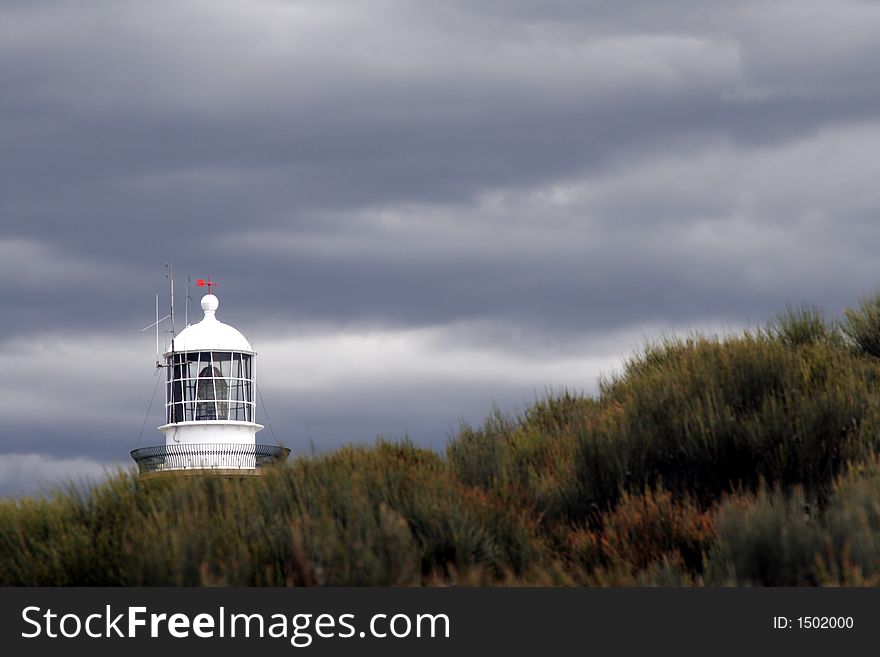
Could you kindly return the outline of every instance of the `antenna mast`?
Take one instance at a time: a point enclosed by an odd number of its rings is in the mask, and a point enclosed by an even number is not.
[[[173,267],[173,262],[169,261],[166,264],[167,273],[166,274],[169,280],[170,288],[170,309],[171,331],[171,351],[174,351],[175,326],[174,317],[174,290]]]
[[[173,266],[173,262],[170,261],[165,264],[168,269],[168,275],[170,286],[170,308],[171,328],[172,334],[173,336],[175,331],[174,316],[174,289]]]
[[[156,294],[156,299],[155,303],[156,311],[156,321],[140,330],[141,332],[145,332],[155,327],[156,333],[156,364],[157,368],[162,367],[160,356],[161,356],[159,335],[160,331],[160,323],[171,317],[170,315],[166,315],[165,317],[159,318],[159,294]]]
[[[159,331],[159,326],[160,322],[159,317],[159,296],[157,292],[155,304],[156,318],[155,326],[156,328],[156,366],[157,368],[161,367],[160,354]]]

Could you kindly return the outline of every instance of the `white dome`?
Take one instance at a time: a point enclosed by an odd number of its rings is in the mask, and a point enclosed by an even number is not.
[[[214,294],[206,294],[201,301],[201,306],[204,311],[204,319],[198,323],[187,327],[174,338],[174,352],[193,351],[241,351],[254,353],[252,347],[248,340],[235,328],[216,319],[215,314],[220,302]]]

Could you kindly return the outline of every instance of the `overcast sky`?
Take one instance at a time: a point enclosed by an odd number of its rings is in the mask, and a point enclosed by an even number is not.
[[[179,292],[190,274],[218,279],[219,318],[241,329],[258,350],[260,384],[276,438],[299,452],[402,436],[440,450],[462,421],[479,423],[495,405],[512,413],[552,390],[596,391],[597,375],[612,372],[641,341],[671,332],[732,330],[761,323],[788,303],[813,302],[833,315],[876,287],[880,278],[880,2],[851,0],[633,0],[466,0],[441,2],[384,0],[0,0],[0,494],[18,494],[130,464],[129,450],[163,442],[161,389],[140,434],[154,388],[154,336],[137,332],[153,319],[155,292],[165,292],[164,261],[173,259]]]

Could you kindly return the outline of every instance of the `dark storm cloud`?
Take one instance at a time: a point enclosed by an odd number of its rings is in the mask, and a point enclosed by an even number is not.
[[[324,446],[383,433],[406,433],[435,444],[460,418],[477,419],[493,400],[516,406],[546,385],[565,383],[592,389],[596,372],[629,349],[642,331],[756,324],[788,302],[813,301],[835,313],[876,284],[876,225],[880,100],[874,63],[880,58],[880,3],[829,0],[618,2],[488,0],[446,3],[193,0],[111,2],[0,2],[0,277],[0,353],[19,381],[4,388],[2,452],[36,452],[100,463],[118,461],[140,424],[151,390],[152,339],[135,331],[151,321],[153,292],[164,289],[162,263],[174,259],[181,291],[187,274],[219,276],[223,318],[276,349],[273,359],[293,370],[308,362],[311,387],[279,368],[265,384],[281,425]],[[97,372],[84,345],[109,344],[119,365]],[[363,380],[350,381],[335,359],[348,343],[360,345],[345,356]],[[423,351],[444,353],[463,370],[458,378]],[[50,404],[39,392],[75,390],[64,403]],[[28,425],[42,437],[39,450],[29,446]]]

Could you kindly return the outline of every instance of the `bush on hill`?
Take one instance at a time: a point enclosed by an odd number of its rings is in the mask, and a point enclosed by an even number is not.
[[[0,501],[0,584],[42,585],[346,585],[544,584],[595,585],[880,585],[880,294],[847,311],[842,322],[828,322],[815,307],[790,308],[758,330],[723,338],[696,335],[646,346],[628,361],[621,373],[602,382],[595,398],[564,392],[540,400],[516,418],[495,411],[481,427],[463,426],[442,456],[406,443],[344,448],[332,453],[300,458],[262,478],[244,480],[192,477],[143,481],[123,472],[99,486],[57,491],[45,498]]]

